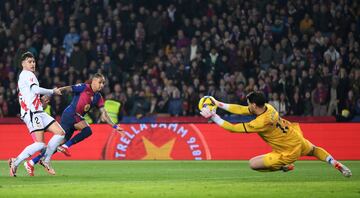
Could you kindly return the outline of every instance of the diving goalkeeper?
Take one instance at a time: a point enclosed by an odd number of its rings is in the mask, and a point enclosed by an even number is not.
[[[240,105],[223,103],[210,96],[210,98],[215,105],[231,113],[243,115],[256,115],[255,119],[249,122],[234,124],[229,123],[216,114],[215,109],[211,110],[206,107],[202,108],[200,114],[204,117],[210,119],[223,128],[232,132],[243,133],[252,133],[256,132],[264,141],[272,147],[272,152],[254,157],[249,161],[251,169],[259,171],[276,171],[281,170],[286,172],[294,169],[293,163],[301,156],[313,156],[320,160],[328,163],[341,172],[343,176],[348,177],[352,175],[351,170],[341,163],[336,160],[326,151],[322,148],[314,145],[309,141],[303,137],[302,132],[298,124],[293,123],[281,118],[275,108],[269,104],[266,103],[266,99],[263,93],[259,92],[251,92],[247,97],[248,106],[244,106]]]

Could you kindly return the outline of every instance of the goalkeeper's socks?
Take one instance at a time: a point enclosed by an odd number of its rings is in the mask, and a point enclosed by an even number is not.
[[[317,158],[322,161],[325,161],[329,163],[330,165],[331,163],[331,161],[334,160],[331,156],[327,151],[320,147],[315,147],[314,150],[313,155]]]
[[[330,165],[335,166],[335,164],[338,162],[330,155],[326,157],[326,163],[327,161]]]

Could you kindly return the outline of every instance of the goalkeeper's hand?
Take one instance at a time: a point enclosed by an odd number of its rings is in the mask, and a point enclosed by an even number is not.
[[[215,114],[216,116],[216,108],[215,108],[212,110],[208,109],[210,108],[204,107],[200,112],[200,113],[203,117],[207,119],[212,118]]]
[[[213,105],[219,106],[220,102],[216,100],[213,96],[205,96],[207,97],[215,104]]]
[[[221,102],[217,100],[212,96],[206,96],[209,97],[210,100],[218,107],[222,109],[228,110],[228,105],[225,103]]]

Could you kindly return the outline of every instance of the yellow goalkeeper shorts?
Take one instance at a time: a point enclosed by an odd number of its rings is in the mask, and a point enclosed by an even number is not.
[[[306,156],[312,149],[313,145],[307,139],[303,138],[302,143],[298,145],[298,146],[291,150],[279,152],[275,151],[265,154],[263,159],[264,161],[264,165],[270,170],[279,170],[282,166],[287,165],[293,163],[301,156]]]

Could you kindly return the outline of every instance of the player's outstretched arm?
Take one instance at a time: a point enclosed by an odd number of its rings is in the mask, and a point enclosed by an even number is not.
[[[61,91],[57,88],[52,89],[48,89],[40,87],[36,84],[33,84],[30,88],[32,92],[36,94],[47,95],[53,95],[51,94],[61,95]]]
[[[72,86],[63,86],[65,87],[60,87],[59,89],[62,93],[65,92],[71,92],[72,90]]]
[[[121,124],[116,124],[112,121],[104,107],[102,107],[100,108],[101,116],[101,117],[106,123],[110,125],[117,131],[121,134],[123,135],[124,134],[124,130],[123,129],[120,125]]]
[[[233,124],[227,121],[222,119],[220,116],[215,113],[215,111],[211,111],[207,108],[203,108],[201,112],[200,113],[203,117],[208,118],[209,118],[213,121],[218,125],[223,128],[232,132],[244,133],[255,132],[261,132],[263,127],[261,126],[257,126],[253,127],[254,123],[243,123]]]
[[[218,101],[213,97],[211,96],[210,98],[214,103],[217,106],[222,109],[234,114],[245,115],[251,115],[251,113],[248,108],[247,106],[239,105],[235,104],[231,104],[225,103]]]

